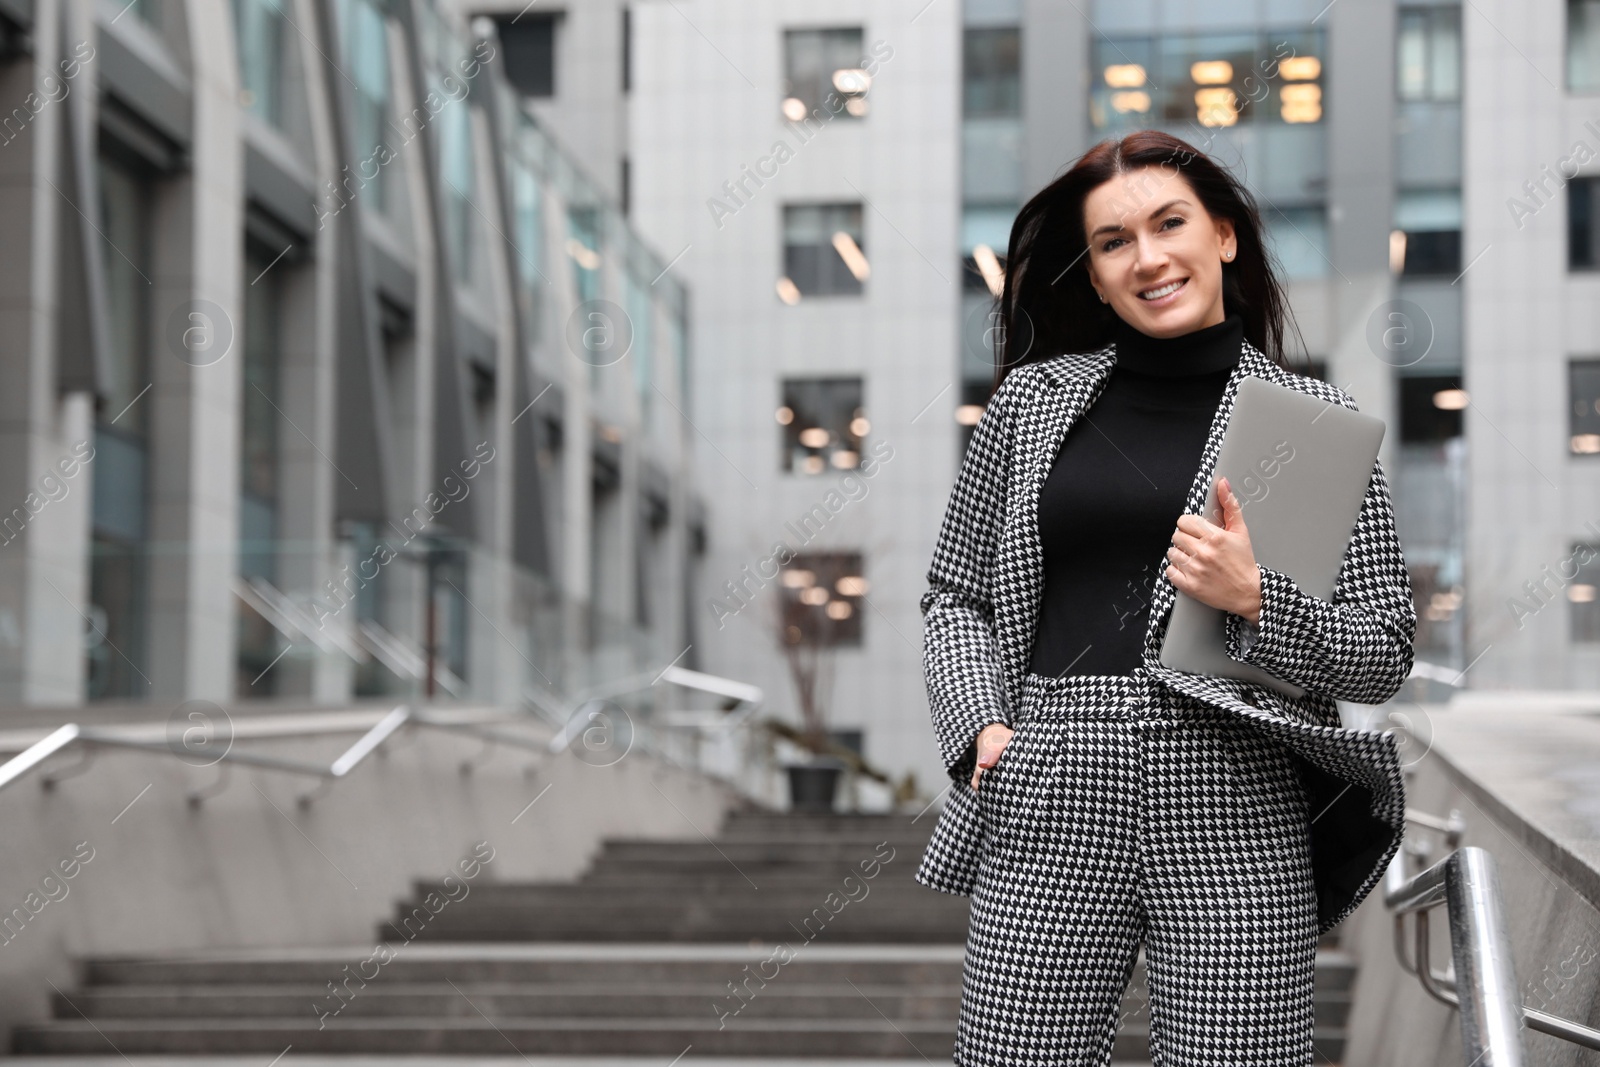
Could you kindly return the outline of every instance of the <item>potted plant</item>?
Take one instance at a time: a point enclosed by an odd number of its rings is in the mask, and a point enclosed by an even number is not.
[[[827,728],[827,702],[832,679],[833,657],[826,636],[813,627],[802,627],[791,623],[783,627],[782,647],[795,690],[802,725],[799,731],[784,731],[788,739],[806,751],[804,761],[786,764],[791,809],[798,812],[833,812],[840,776],[846,765],[835,751],[837,747]]]

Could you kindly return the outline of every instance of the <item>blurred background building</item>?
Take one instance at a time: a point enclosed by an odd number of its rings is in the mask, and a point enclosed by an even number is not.
[[[6,308],[0,577],[0,701],[14,703],[279,699],[324,705],[394,695],[518,702],[526,686],[567,689],[670,662],[690,645],[686,582],[704,525],[687,448],[688,304],[683,287],[622,217],[613,183],[596,180],[520,108],[502,44],[425,3],[139,0],[117,4],[7,3],[5,99],[24,102],[4,120]]]
[[[1338,384],[1391,423],[1384,446],[1419,604],[1419,679],[1498,686],[1588,685],[1600,667],[1600,560],[1588,561],[1588,458],[1600,451],[1600,366],[1592,345],[1597,17],[1589,0],[1516,8],[1382,0],[1096,3],[1082,10],[1030,0],[934,0],[909,13],[885,2],[764,5],[456,0],[446,4],[240,0],[225,12],[154,0],[117,8],[6,0],[10,88],[22,102],[45,54],[54,77],[4,121],[13,224],[7,482],[0,562],[0,685],[15,703],[273,697],[323,702],[401,693],[510,698],[525,688],[673,660],[757,682],[791,713],[808,706],[881,765],[938,779],[921,686],[918,602],[945,493],[992,382],[993,301],[1016,209],[1094,141],[1152,125],[1190,140],[1233,166],[1258,196],[1304,341],[1292,364]]]

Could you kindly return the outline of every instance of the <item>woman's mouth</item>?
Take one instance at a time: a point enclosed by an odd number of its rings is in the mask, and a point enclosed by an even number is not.
[[[1171,302],[1187,283],[1187,279],[1180,279],[1149,289],[1138,292],[1139,298],[1146,303],[1159,304]]]

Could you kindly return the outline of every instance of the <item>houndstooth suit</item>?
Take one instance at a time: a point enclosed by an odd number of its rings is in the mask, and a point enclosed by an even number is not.
[[[1391,698],[1411,671],[1416,617],[1382,464],[1376,464],[1330,602],[1305,594],[1288,575],[1262,565],[1259,630],[1227,615],[1227,653],[1307,690],[1299,699],[1240,680],[1179,671],[1159,664],[1160,647],[1176,591],[1157,559],[1141,666],[1131,675],[1045,678],[1027,671],[1044,579],[1037,516],[1039,490],[1068,430],[1097,398],[1115,362],[1115,348],[1063,355],[1012,369],[976,427],[944,517],[921,607],[925,622],[924,668],[936,737],[953,783],[916,877],[925,886],[973,897],[955,1062],[1006,1065],[1109,1062],[1117,1002],[1142,939],[1151,971],[1152,1053],[1155,1064],[1311,1064],[1311,981],[1316,937],[1345,918],[1375,885],[1401,840],[1405,794],[1394,734],[1343,728],[1334,698],[1375,705]],[[1240,379],[1249,374],[1355,410],[1354,400],[1331,385],[1286,371],[1246,342],[1219,402],[1185,510],[1200,514]],[[974,737],[992,721],[1018,730],[977,794],[970,787]]]

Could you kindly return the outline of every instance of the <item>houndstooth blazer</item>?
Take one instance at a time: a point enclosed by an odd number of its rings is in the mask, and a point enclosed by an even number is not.
[[[1403,830],[1404,788],[1395,732],[1343,728],[1335,699],[1379,705],[1396,694],[1412,668],[1416,613],[1382,464],[1376,462],[1330,602],[1305,594],[1287,574],[1261,565],[1261,610],[1255,632],[1239,615],[1227,614],[1227,652],[1307,691],[1299,699],[1243,680],[1179,671],[1159,664],[1160,648],[1177,591],[1164,572],[1168,559],[1152,560],[1155,576],[1142,657],[1158,699],[1175,703],[1191,698],[1233,713],[1294,751],[1309,801],[1320,931],[1326,932],[1347,916],[1375,885],[1399,845]],[[1089,354],[1066,354],[1016,367],[995,392],[973,435],[946,510],[920,606],[925,621],[924,670],[936,738],[953,784],[917,873],[918,882],[942,891],[970,894],[982,848],[975,793],[969,785],[977,733],[990,722],[1010,723],[1027,672],[1044,581],[1037,512],[1040,489],[1068,430],[1099,395],[1115,362],[1115,345]],[[1220,400],[1184,510],[1200,515],[1241,378],[1250,375],[1356,410],[1351,396],[1329,384],[1285,370],[1246,342]]]

